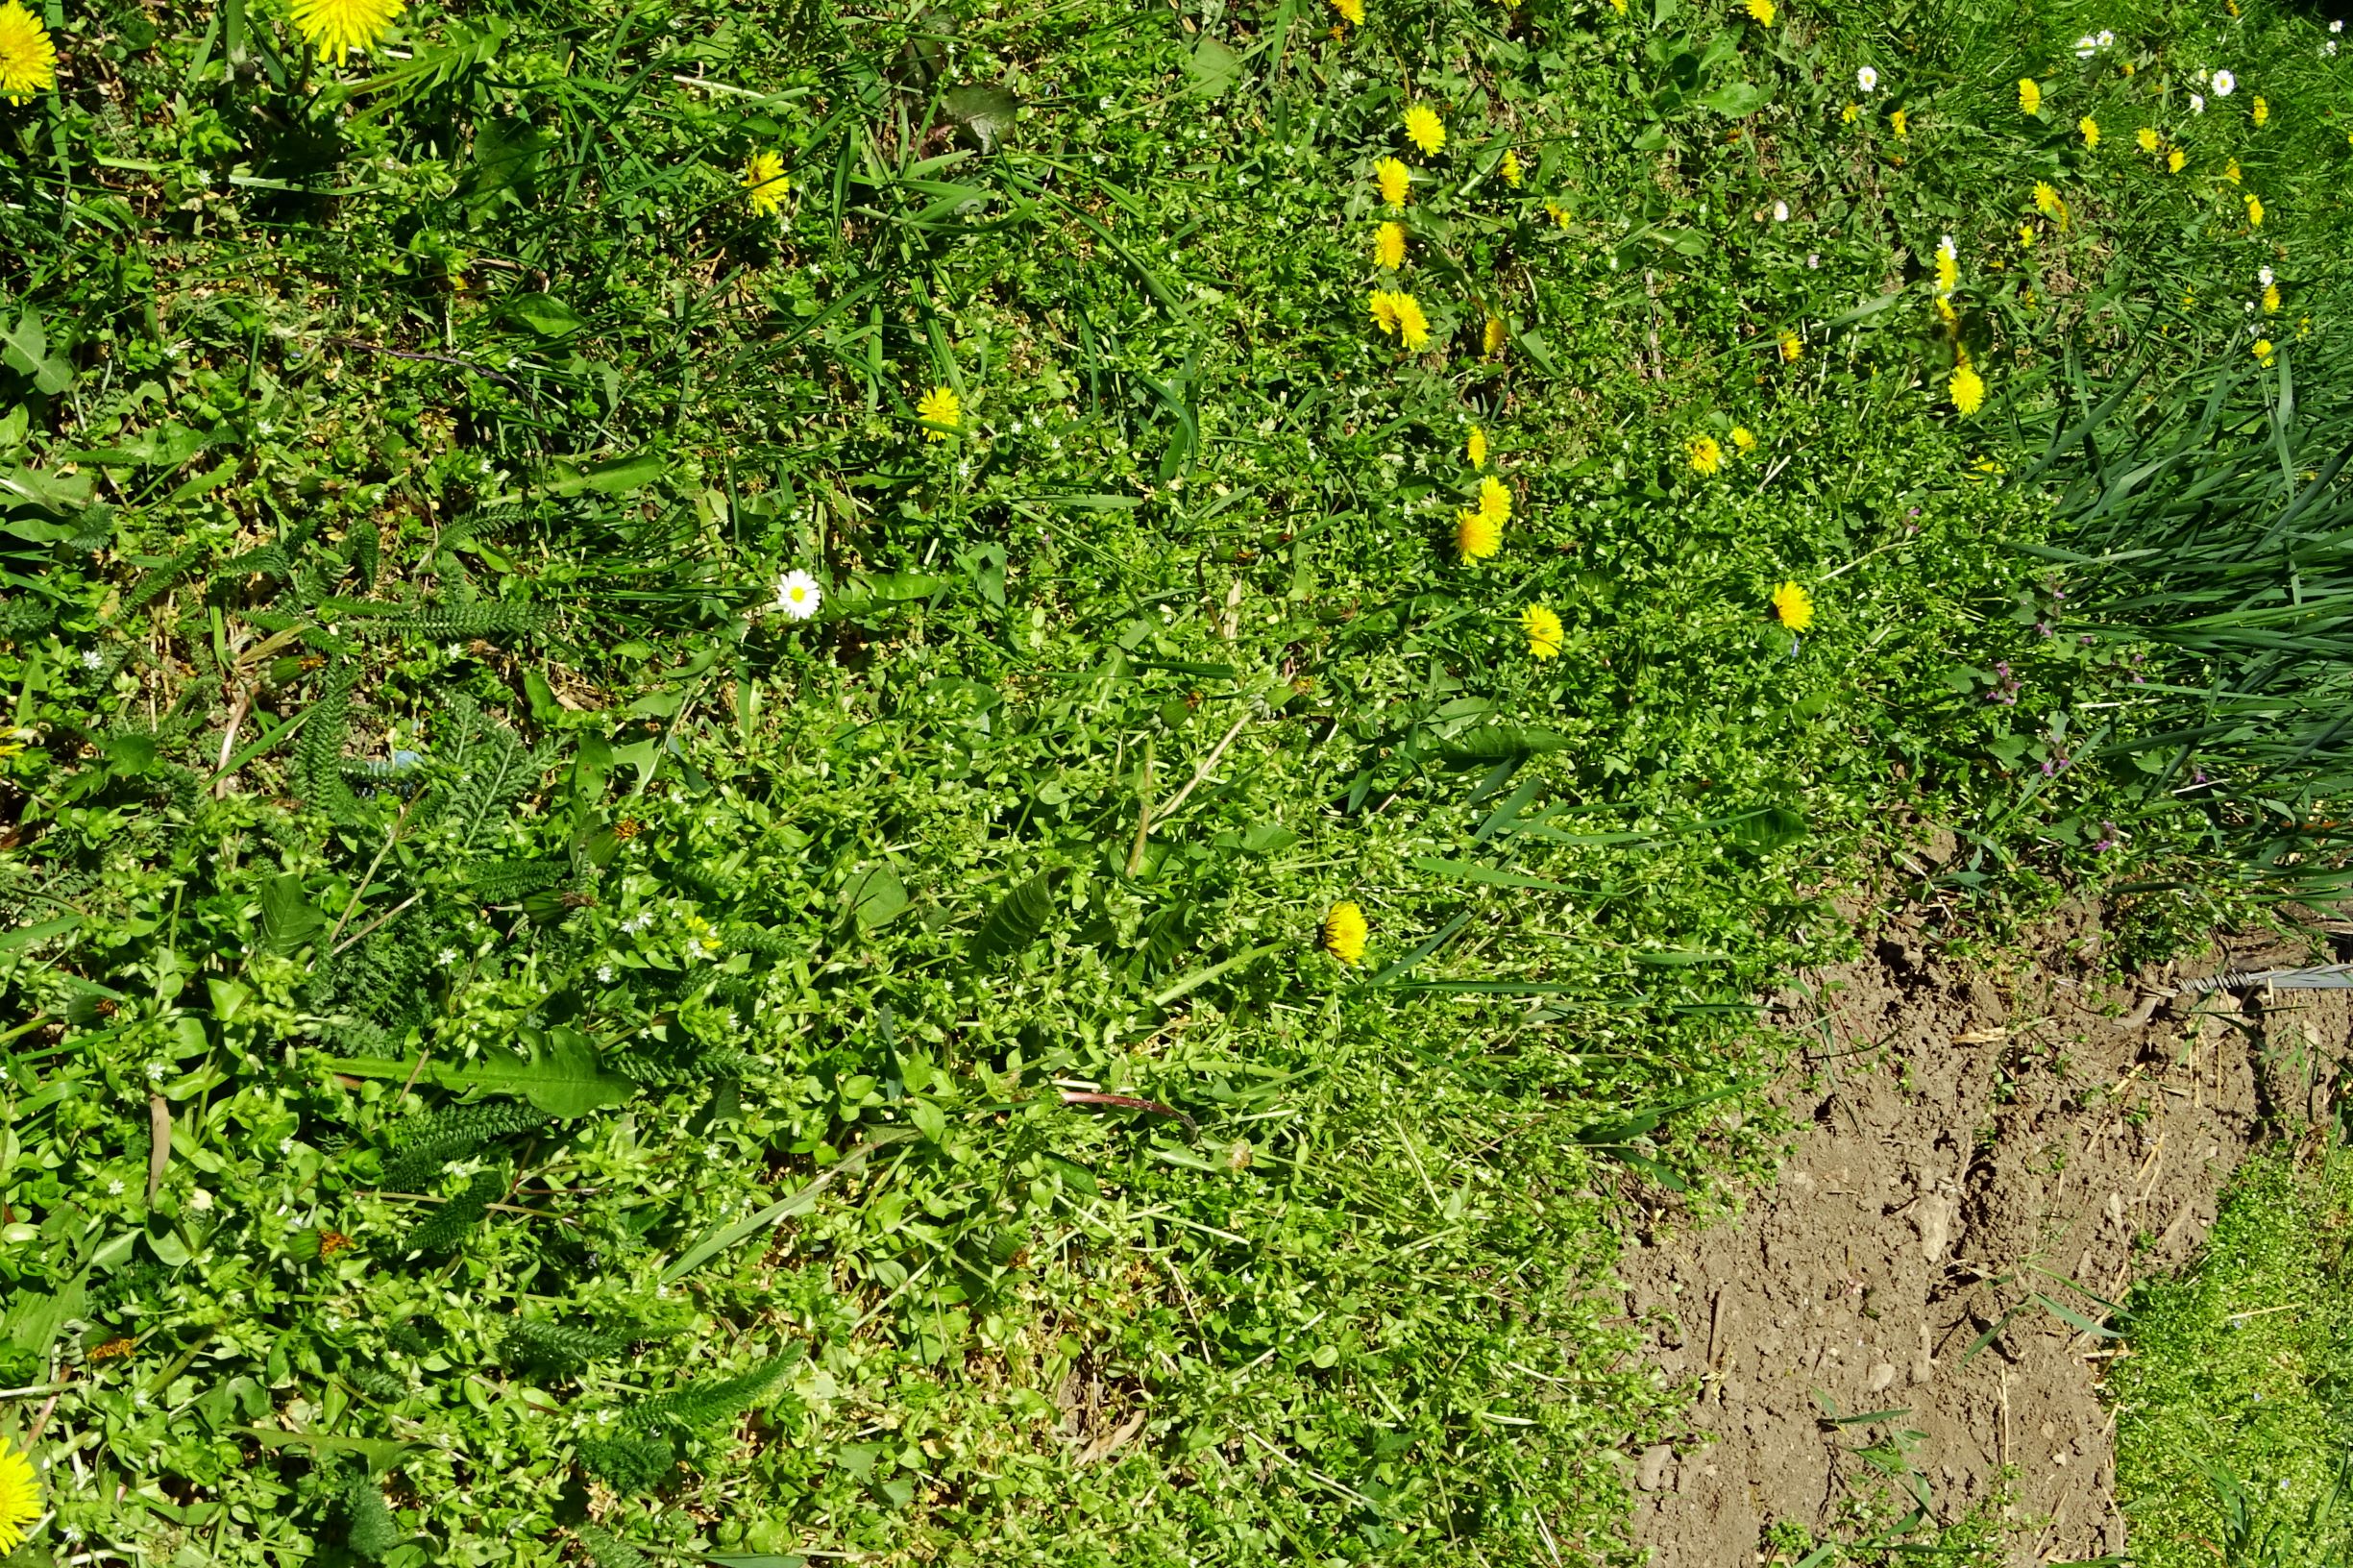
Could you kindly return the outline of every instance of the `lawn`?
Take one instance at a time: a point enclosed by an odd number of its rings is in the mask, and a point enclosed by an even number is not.
[[[2201,729],[2191,762],[2257,804],[2176,790],[2160,697],[2213,687],[2212,648],[2152,632],[2146,594],[2084,603],[2082,411],[2108,387],[2341,419],[2345,239],[2353,71],[2323,21],[2267,3],[2094,8],[1639,3],[939,6],[415,4],[6,4],[0,11],[0,680],[12,710],[0,751],[0,1546],[52,1561],[1372,1563],[1626,1562],[1624,1487],[1682,1390],[1639,1360],[1606,1286],[1618,1228],[1662,1198],[1718,1209],[1772,1169],[1781,1042],[1758,999],[1851,940],[1858,906],[1929,895],[2003,917],[2121,881],[2153,948],[2261,895],[2236,847],[2325,817],[2335,779]],[[1939,824],[1961,841],[1932,878],[1890,870]],[[2283,482],[2341,487],[2282,437]]]

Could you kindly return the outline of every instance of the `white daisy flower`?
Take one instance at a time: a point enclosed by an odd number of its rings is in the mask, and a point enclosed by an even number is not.
[[[1878,84],[1878,73],[1874,68],[1867,65],[1859,68],[1856,78],[1859,89],[1866,94],[1875,91]]]
[[[2274,282],[2273,270],[2267,265],[2259,269],[2258,278],[2259,285],[2267,287],[2271,286]]]
[[[1790,215],[1788,205],[1785,201],[1776,201],[1773,210],[1776,222],[1787,222]]]
[[[2074,53],[2079,60],[2089,60],[2096,50],[2097,44],[2096,37],[2087,35],[2075,40]]]
[[[2194,114],[2202,114],[2205,108],[2205,100],[2203,95],[2193,93],[2189,100],[2191,110]]]
[[[804,621],[816,615],[821,601],[821,591],[816,579],[805,571],[796,570],[785,575],[779,581],[776,605],[789,619]]]
[[[2101,49],[2112,47],[2115,41],[2115,36],[2112,31],[2104,30],[2097,36],[2096,42]]]
[[[2229,70],[2217,70],[2212,77],[2212,88],[2217,97],[2229,97],[2235,89],[2235,76]]]

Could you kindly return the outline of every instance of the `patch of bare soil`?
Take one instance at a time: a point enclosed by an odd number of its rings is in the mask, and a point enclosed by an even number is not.
[[[1783,1520],[1826,1540],[1856,1537],[1855,1501],[1897,1485],[1856,1454],[1900,1430],[1941,1523],[2006,1492],[2008,1560],[2019,1565],[2088,1558],[2125,1549],[2124,1525],[2113,1506],[2113,1422],[2097,1389],[2112,1345],[2035,1296],[2096,1323],[2138,1278],[2187,1263],[2214,1223],[2218,1190],[2252,1145],[2323,1121],[2353,1042],[2353,1009],[2344,991],[2162,995],[2185,974],[2297,966],[2313,955],[2260,943],[2221,943],[2206,967],[2142,975],[2135,986],[2101,991],[2088,980],[2100,940],[2096,913],[2074,912],[2040,935],[2037,964],[2009,973],[1946,965],[1914,927],[1891,926],[1864,961],[1823,969],[1783,1002],[1810,1045],[1786,1104],[1804,1129],[1777,1185],[1734,1220],[1689,1232],[1669,1220],[1630,1244],[1619,1269],[1659,1368],[1698,1384],[1686,1433],[1639,1457],[1632,1533],[1659,1568],[1741,1568],[1765,1561],[1764,1533]],[[1886,1422],[1837,1424],[1826,1417],[1893,1410]]]

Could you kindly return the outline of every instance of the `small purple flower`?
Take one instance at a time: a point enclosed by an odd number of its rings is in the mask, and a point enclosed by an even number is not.
[[[2038,621],[2035,625],[2035,629],[2038,635],[2045,638],[2052,636],[2052,628],[2047,621]]]
[[[2121,839],[2113,821],[2102,821],[2101,826],[2102,837],[2093,845],[2094,852],[2099,853],[2109,852],[2120,846]]]

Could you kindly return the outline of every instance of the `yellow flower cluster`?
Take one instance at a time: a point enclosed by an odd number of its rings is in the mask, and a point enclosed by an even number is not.
[[[1367,303],[1376,324],[1385,335],[1397,336],[1406,351],[1418,351],[1427,344],[1430,334],[1429,324],[1423,310],[1409,292],[1391,290],[1374,290]]]
[[[754,154],[748,163],[743,179],[748,207],[755,217],[771,215],[780,210],[790,190],[790,183],[785,173],[781,157],[773,151],[764,150]]]
[[[1369,926],[1360,907],[1352,900],[1334,904],[1321,923],[1319,943],[1338,961],[1352,966],[1360,963],[1368,943]]]
[[[1478,506],[1458,511],[1456,538],[1458,552],[1465,560],[1478,560],[1492,556],[1500,551],[1503,525],[1510,519],[1511,505],[1508,488],[1492,474],[1482,478]]]
[[[55,85],[56,49],[42,21],[16,0],[7,0],[0,8],[0,91],[12,104],[22,105],[35,93],[50,90]]]
[[[1434,156],[1443,149],[1446,139],[1445,128],[1438,114],[1425,105],[1416,104],[1407,110],[1404,118],[1404,126],[1407,136],[1425,156]]]
[[[1809,628],[1814,619],[1815,611],[1813,601],[1805,589],[1794,580],[1784,580],[1770,596],[1772,610],[1780,624],[1789,630],[1802,633]]]
[[[926,427],[930,439],[944,441],[960,428],[962,407],[958,393],[945,386],[935,386],[924,394],[918,404],[918,418]]]
[[[367,50],[382,40],[405,7],[405,0],[292,0],[291,14],[297,30],[323,61],[342,59],[355,50]]]

